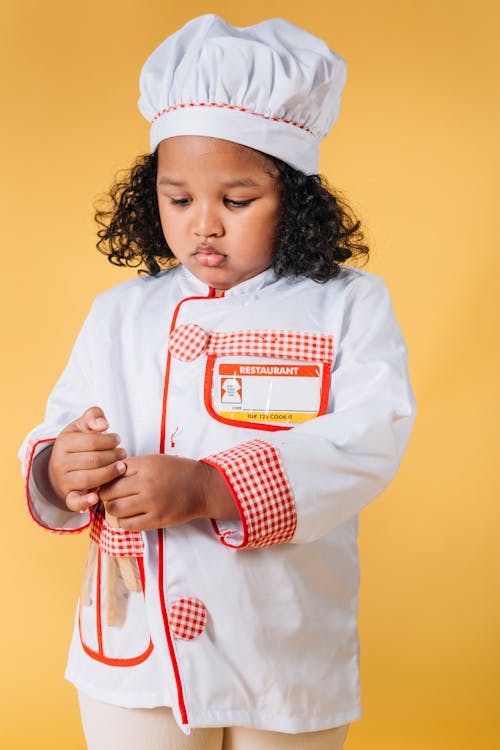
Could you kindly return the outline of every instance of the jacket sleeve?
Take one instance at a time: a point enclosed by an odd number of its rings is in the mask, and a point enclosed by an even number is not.
[[[28,434],[19,451],[19,457],[22,462],[25,481],[25,494],[29,512],[34,521],[43,528],[56,533],[68,533],[81,531],[89,526],[91,513],[77,513],[60,509],[51,501],[50,492],[36,477],[36,461],[42,451],[50,449],[61,430],[89,407],[93,405],[93,389],[88,362],[88,346],[89,330],[92,324],[92,311],[84,324],[77,338],[67,365],[49,397],[44,421]]]
[[[283,542],[303,543],[317,539],[352,518],[387,486],[396,474],[412,429],[415,413],[415,402],[408,375],[406,346],[395,318],[387,288],[381,279],[370,274],[360,274],[347,286],[341,327],[336,344],[337,350],[331,378],[330,412],[287,431],[274,432],[264,440],[252,440],[207,458],[208,462],[220,471],[231,489],[240,514],[241,522],[213,521],[214,528],[225,545],[233,547],[260,547]]]

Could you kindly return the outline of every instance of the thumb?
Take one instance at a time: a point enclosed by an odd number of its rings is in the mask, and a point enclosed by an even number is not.
[[[103,432],[109,428],[109,424],[104,414],[103,410],[100,407],[94,406],[89,408],[77,419],[65,427],[62,432]]]
[[[69,509],[75,512],[82,512],[86,511],[91,507],[95,505],[99,502],[98,492],[96,490],[92,491],[83,491],[75,490],[69,492],[65,499],[66,505]]]

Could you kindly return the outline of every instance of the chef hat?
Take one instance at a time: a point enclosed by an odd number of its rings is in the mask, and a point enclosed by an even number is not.
[[[152,152],[164,138],[182,135],[210,136],[232,141],[277,157],[307,174],[316,174],[318,170],[319,142],[324,138],[336,119],[346,75],[345,61],[328,47],[324,41],[282,19],[273,19],[243,28],[232,27],[215,14],[207,14],[194,19],[164,41],[149,57],[141,71],[139,110],[151,122],[150,139]]]

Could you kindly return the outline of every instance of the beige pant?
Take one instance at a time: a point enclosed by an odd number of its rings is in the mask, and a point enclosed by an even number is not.
[[[80,709],[88,750],[139,750],[143,748],[150,750],[305,750],[339,750],[343,748],[349,725],[310,733],[288,734],[237,727],[205,729],[192,729],[190,736],[185,736],[178,727],[169,708],[138,709],[129,709],[99,702],[79,693]]]

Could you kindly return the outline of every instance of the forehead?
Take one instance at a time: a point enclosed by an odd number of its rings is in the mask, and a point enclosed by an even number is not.
[[[248,147],[226,140],[202,136],[190,136],[186,135],[169,138],[162,141],[158,147],[158,170],[159,174],[165,171],[180,171],[194,174],[201,169],[208,169],[213,176],[223,174],[233,177],[242,177],[250,175],[264,181],[274,179],[277,175],[277,171],[272,161],[262,154]]]

